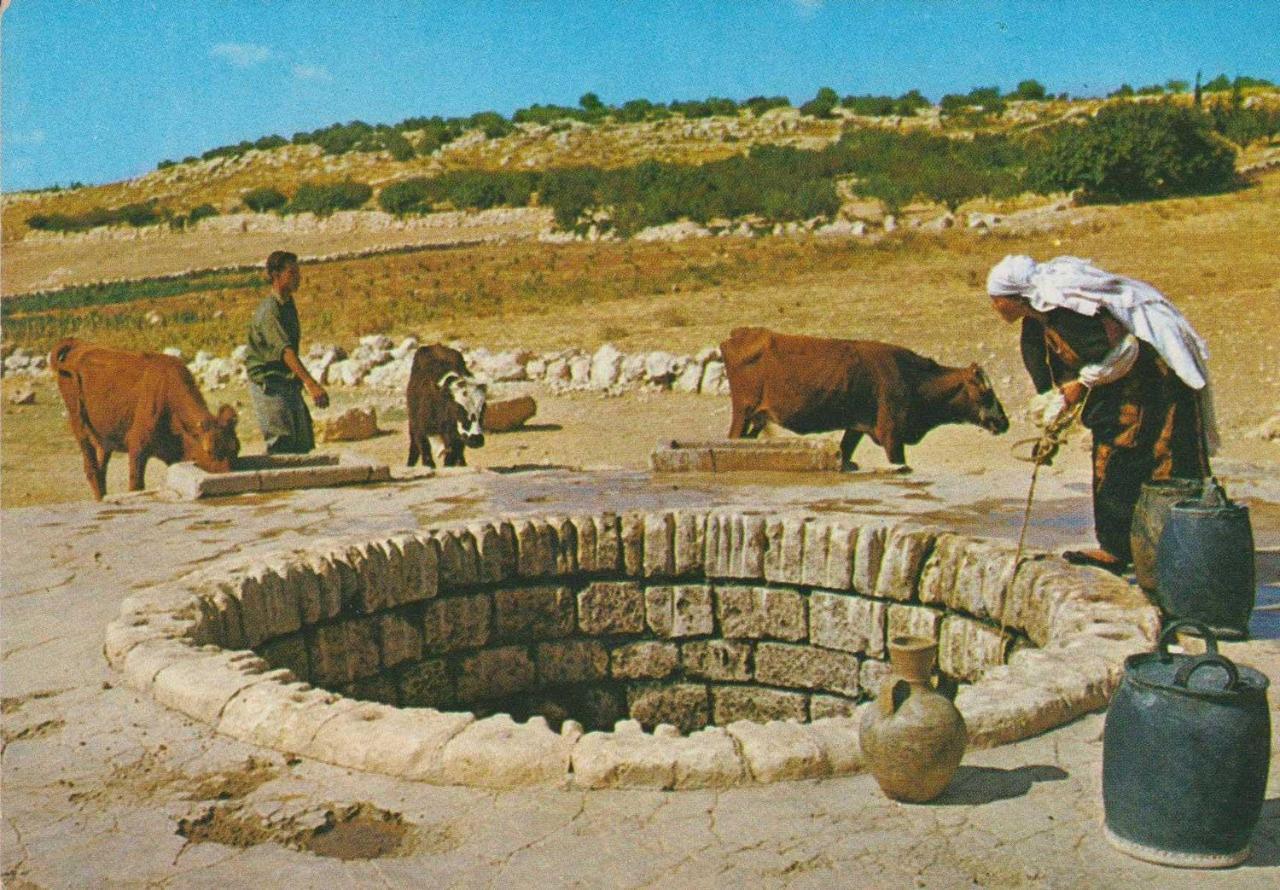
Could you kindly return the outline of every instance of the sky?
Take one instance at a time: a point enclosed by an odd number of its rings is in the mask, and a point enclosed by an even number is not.
[[[840,93],[900,94],[915,87],[931,99],[992,84],[1011,91],[1020,80],[1037,79],[1052,92],[1102,96],[1123,83],[1141,85],[1225,74],[1280,79],[1280,2],[1106,0],[1023,2],[923,0],[649,0],[160,0],[11,0],[0,19],[0,188],[7,192],[46,186],[116,181],[145,173],[163,159],[179,160],[217,146],[356,120],[390,124],[416,115],[464,115],[492,109],[506,115],[534,103],[573,105],[589,90],[608,102],[786,95],[798,105],[827,85]]]

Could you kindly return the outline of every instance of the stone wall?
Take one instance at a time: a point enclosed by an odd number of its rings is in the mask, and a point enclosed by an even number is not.
[[[1027,737],[1104,705],[1128,655],[1151,647],[1159,616],[1137,589],[1105,573],[1036,553],[1015,569],[1010,545],[858,516],[835,518],[723,509],[489,520],[375,541],[329,541],[248,565],[225,563],[172,587],[129,598],[107,633],[106,656],[131,685],[235,738],[328,762],[434,782],[495,786],[572,782],[584,787],[713,787],[851,772],[861,767],[854,703],[883,678],[886,636],[910,632],[940,640],[940,669],[964,683],[956,699],[976,748]]]

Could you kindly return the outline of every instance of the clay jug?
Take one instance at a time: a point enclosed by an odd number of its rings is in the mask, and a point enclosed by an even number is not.
[[[880,688],[878,700],[865,710],[860,726],[861,745],[868,768],[888,798],[907,802],[923,802],[933,799],[943,792],[961,761],[967,742],[967,730],[962,716],[949,699],[935,690],[931,683],[931,673],[937,653],[937,644],[925,638],[898,636],[890,639],[889,648],[892,672]]]

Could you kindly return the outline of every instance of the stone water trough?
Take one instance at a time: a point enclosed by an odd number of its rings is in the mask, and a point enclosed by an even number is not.
[[[1015,569],[1012,545],[866,516],[789,514],[718,508],[493,519],[370,540],[327,540],[263,560],[228,559],[166,587],[131,596],[106,631],[105,656],[131,686],[233,738],[327,763],[432,783],[508,787],[537,784],[672,789],[719,787],[846,774],[861,770],[857,712],[886,674],[886,638],[900,634],[924,635],[940,642],[939,670],[960,685],[955,701],[968,723],[971,747],[990,747],[1036,734],[1106,705],[1127,655],[1153,647],[1159,616],[1138,589],[1104,572],[1034,553]]]
[[[731,472],[735,471],[768,472],[836,472],[841,470],[841,459],[838,444],[833,440],[785,437],[770,439],[722,439],[695,441],[670,440],[660,443],[650,455],[650,468],[656,472]]]
[[[391,478],[389,468],[353,454],[343,452],[338,454],[315,453],[304,455],[261,455],[237,457],[228,473],[209,473],[191,462],[176,463],[167,468],[165,487],[188,499],[303,488],[308,488],[387,481]]]

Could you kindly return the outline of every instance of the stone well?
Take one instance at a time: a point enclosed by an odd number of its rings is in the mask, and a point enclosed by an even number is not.
[[[856,710],[885,677],[886,637],[908,632],[940,642],[939,670],[960,686],[955,701],[968,723],[971,747],[986,747],[1034,735],[1106,704],[1128,654],[1152,648],[1160,619],[1139,590],[1106,573],[1033,553],[1015,570],[1012,545],[868,517],[792,514],[719,509],[499,519],[367,541],[330,540],[264,561],[223,563],[165,589],[130,598],[107,631],[106,656],[132,686],[234,738],[334,764],[429,782],[497,787],[571,783],[580,787],[713,788],[856,772],[861,766]]]

